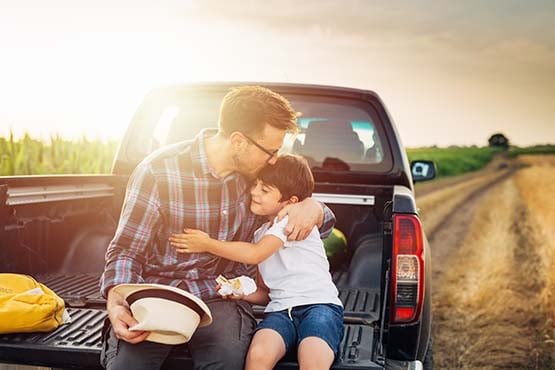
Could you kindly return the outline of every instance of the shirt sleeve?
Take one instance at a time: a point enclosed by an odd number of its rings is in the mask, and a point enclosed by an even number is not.
[[[155,179],[148,164],[140,164],[133,173],[128,183],[126,194],[119,221],[115,234],[107,249],[105,268],[100,283],[102,296],[106,297],[108,290],[115,285],[122,283],[139,283],[143,281],[142,274],[144,264],[161,220],[160,213],[160,197]]]
[[[322,204],[324,213],[323,222],[320,228],[319,229],[320,234],[320,238],[323,239],[327,238],[331,233],[334,227],[336,222],[336,218],[334,214],[329,207],[327,207],[324,203],[320,202]]]
[[[335,214],[331,210],[331,209],[321,202],[319,202],[323,207],[324,217],[322,225],[319,229],[320,236],[321,240],[327,238],[331,233],[335,225],[336,221]],[[287,241],[287,237],[284,233],[284,228],[286,227],[288,220],[288,216],[285,216],[282,220],[276,223],[268,229],[265,235],[269,235],[270,231],[274,230],[272,234],[277,237],[285,243]]]
[[[288,216],[285,216],[281,221],[277,221],[277,216],[273,225],[269,227],[267,231],[265,232],[264,236],[268,235],[272,235],[275,236],[285,243],[287,241],[287,237],[284,232],[285,227],[287,226],[288,220]]]

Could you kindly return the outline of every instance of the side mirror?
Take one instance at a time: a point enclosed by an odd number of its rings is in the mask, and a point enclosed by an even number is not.
[[[436,166],[435,162],[431,161],[423,160],[416,160],[412,161],[410,165],[413,182],[426,181],[435,178],[436,174]]]

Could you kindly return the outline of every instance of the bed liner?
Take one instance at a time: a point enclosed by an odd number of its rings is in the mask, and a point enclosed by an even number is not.
[[[40,366],[88,369],[101,369],[99,359],[102,343],[102,331],[106,317],[105,302],[98,289],[99,274],[86,274],[76,275],[64,274],[43,276],[38,279],[53,290],[65,300],[72,322],[49,333],[11,334],[0,335],[0,362],[34,365]],[[375,326],[378,319],[379,292],[367,289],[340,289],[340,298],[345,308],[345,333],[341,345],[340,359],[334,364],[333,369],[363,369],[383,368],[371,361],[372,355],[368,349],[373,348]],[[165,364],[165,369],[183,368],[186,363],[192,363],[185,344],[174,349]],[[298,367],[293,353],[279,363],[276,369],[293,369]],[[263,307],[255,305],[254,309],[257,319],[262,319]]]

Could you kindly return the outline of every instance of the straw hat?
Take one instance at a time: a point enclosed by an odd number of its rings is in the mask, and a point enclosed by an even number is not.
[[[157,284],[120,284],[113,288],[115,292],[121,295],[129,305],[133,316],[139,323],[130,328],[131,331],[151,331],[146,340],[159,343],[175,345],[188,342],[198,326],[208,326],[213,320],[209,309],[204,302],[187,291],[172,286]]]

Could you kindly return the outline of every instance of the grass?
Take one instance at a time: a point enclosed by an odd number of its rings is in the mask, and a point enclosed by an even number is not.
[[[535,154],[533,155],[550,154],[555,154],[555,145],[547,144],[545,145],[540,145],[528,147],[517,147],[511,148],[508,152],[509,157],[516,157],[522,155]]]
[[[501,152],[503,149],[487,147],[451,147],[447,148],[428,147],[424,148],[411,148],[407,149],[407,154],[410,161],[418,159],[421,160],[432,160],[436,163],[437,169],[437,177],[443,177],[459,175],[467,172],[479,170],[489,163],[495,154]]]
[[[540,254],[543,256],[542,263],[536,266],[536,273],[541,276],[544,283],[542,291],[540,308],[545,312],[547,317],[546,324],[550,324],[551,330],[546,329],[545,338],[546,342],[551,344],[551,348],[555,353],[555,227],[555,200],[552,195],[555,190],[555,156],[550,155],[523,156],[521,160],[530,166],[521,171],[516,178],[516,183],[529,211],[531,219],[534,225],[534,231],[541,243],[539,243]]]

